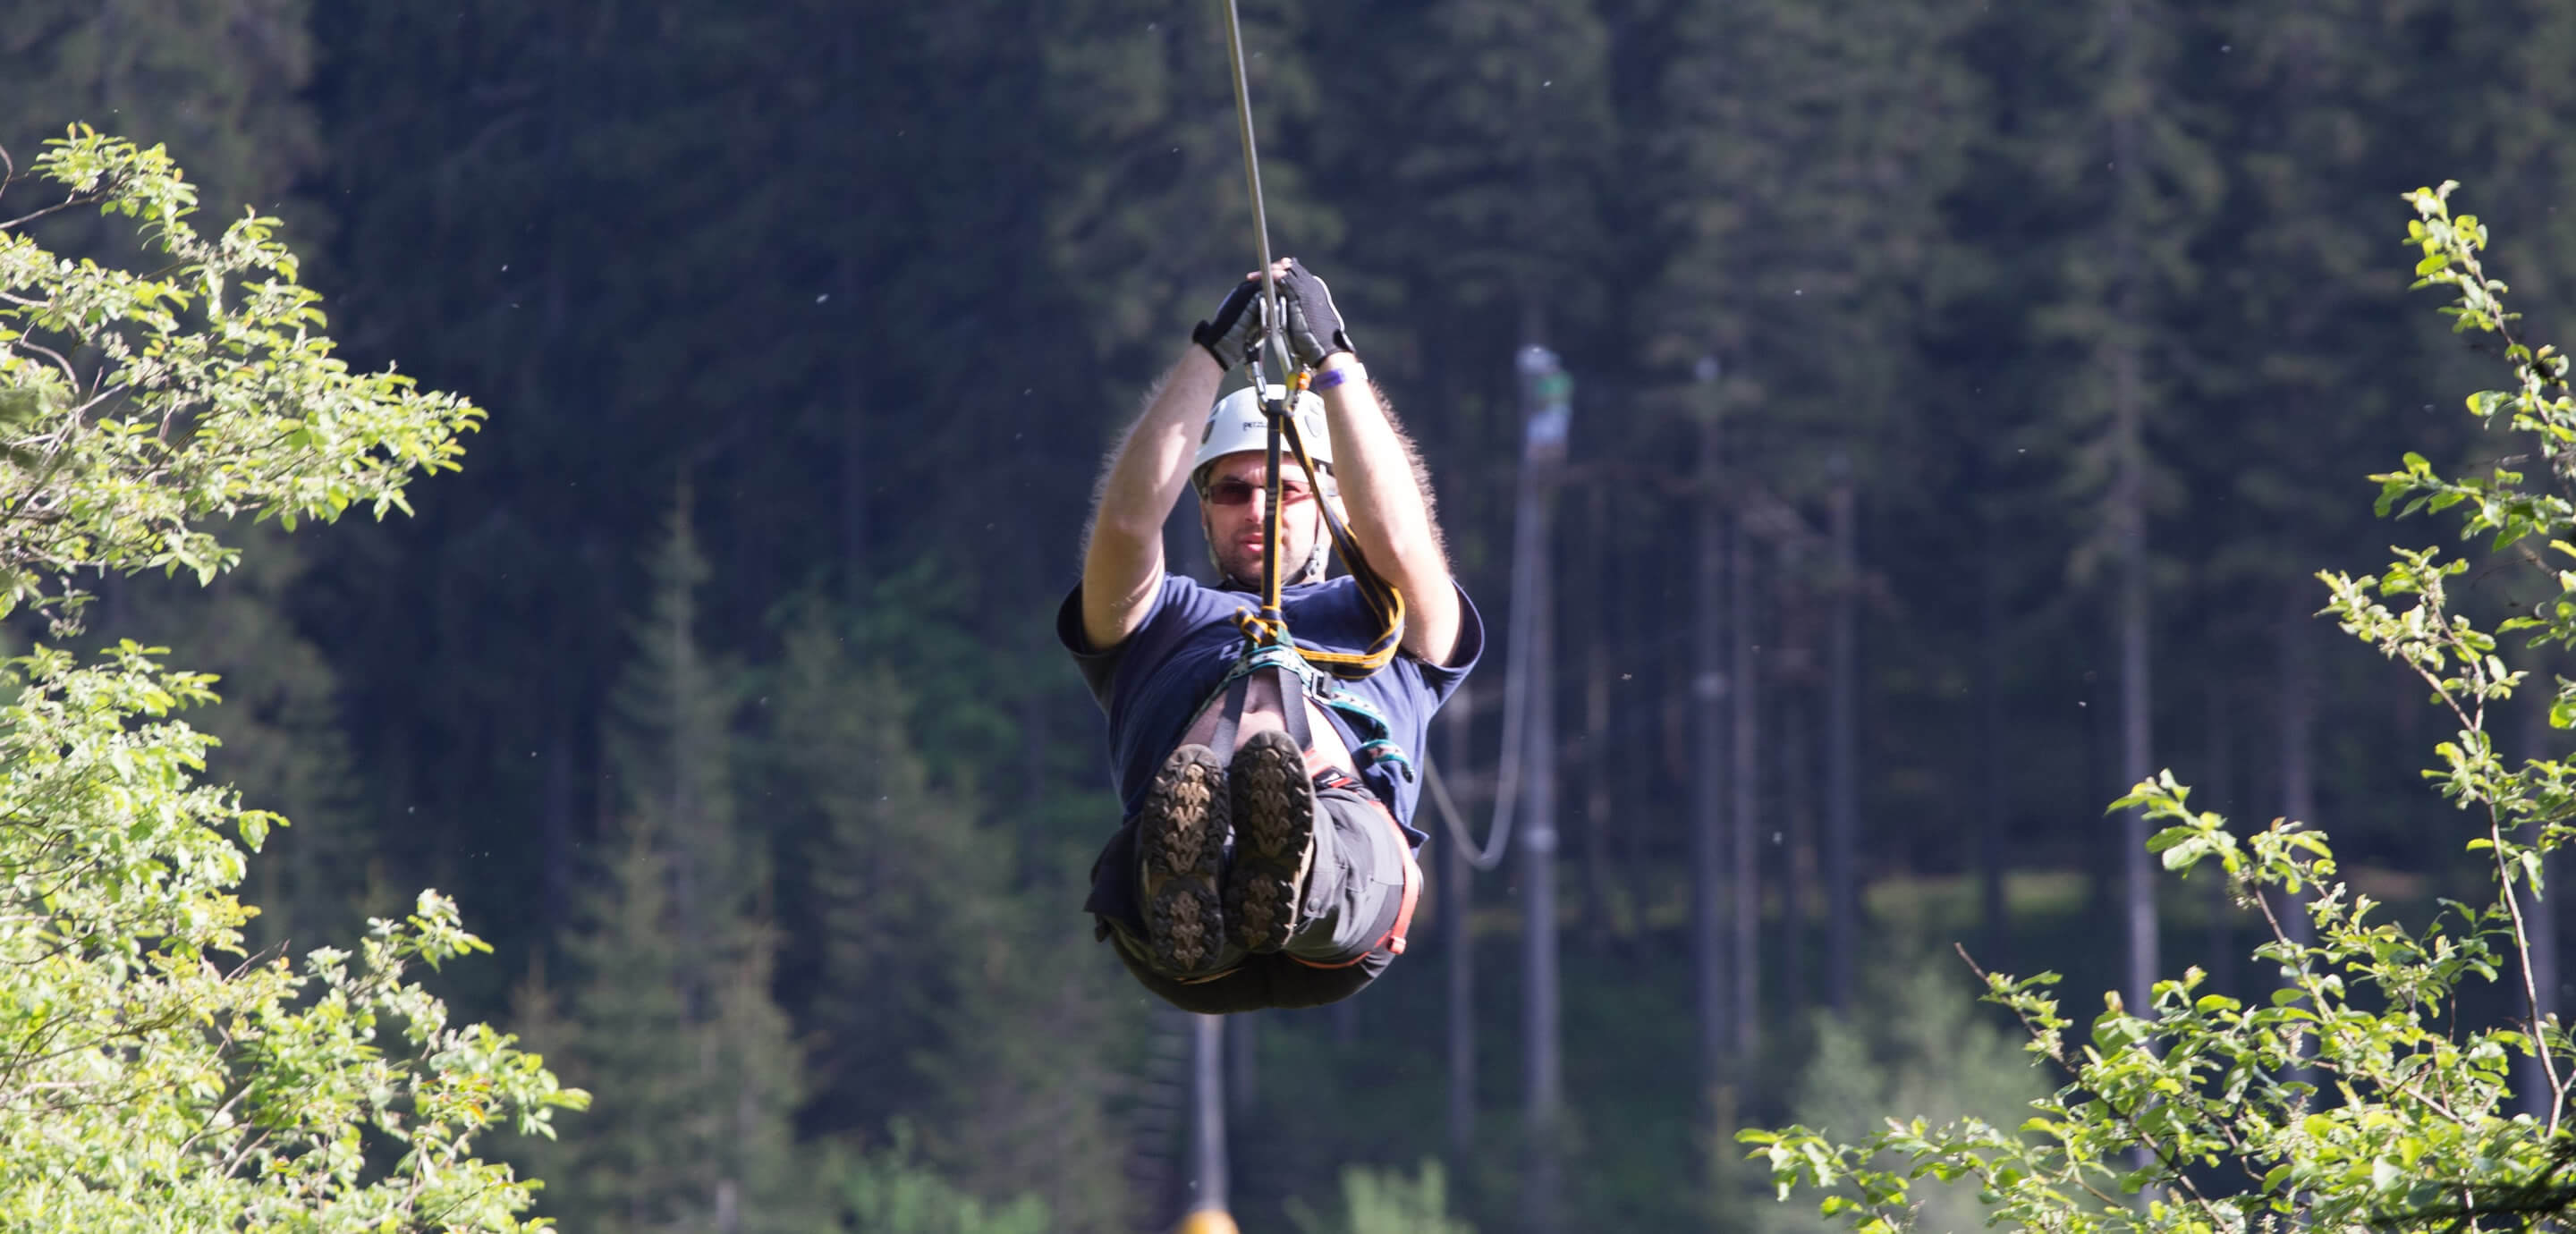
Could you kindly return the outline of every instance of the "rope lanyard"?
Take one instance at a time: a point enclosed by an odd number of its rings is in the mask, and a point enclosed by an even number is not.
[[[1342,678],[1356,680],[1374,672],[1392,659],[1400,644],[1405,608],[1401,593],[1375,572],[1344,522],[1319,492],[1317,497],[1327,531],[1372,612],[1380,618],[1380,633],[1360,652],[1344,652],[1298,645],[1288,638],[1284,622],[1276,629],[1277,642],[1293,646],[1307,662]],[[1309,477],[1320,475],[1295,423],[1283,406],[1270,420],[1273,449],[1283,443]],[[1281,601],[1273,563],[1280,542],[1281,514],[1274,494],[1266,514],[1265,544],[1266,602],[1274,611]],[[1271,470],[1273,494],[1278,487],[1278,468],[1274,462]],[[1306,374],[1298,375],[1296,390],[1302,390]]]
[[[1246,632],[1258,642],[1288,643],[1280,601],[1283,583],[1278,560],[1281,524],[1281,425],[1290,402],[1307,386],[1307,375],[1297,371],[1286,345],[1276,277],[1267,236],[1265,199],[1260,179],[1256,140],[1249,99],[1248,76],[1236,0],[1225,0],[1226,24],[1239,133],[1263,293],[1261,343],[1251,361],[1255,389],[1262,391],[1263,409],[1270,428],[1266,436],[1265,523],[1262,588],[1263,606],[1256,626],[1247,623]],[[1262,349],[1275,352],[1287,391],[1284,399],[1270,400],[1262,369]]]
[[[1307,390],[1311,375],[1298,367],[1288,347],[1266,227],[1266,206],[1261,184],[1240,21],[1235,0],[1225,0],[1226,24],[1238,122],[1262,285],[1262,342],[1252,359],[1252,376],[1268,425],[1265,443],[1266,479],[1261,608],[1238,619],[1251,645],[1239,671],[1253,671],[1253,657],[1266,647],[1290,647],[1309,664],[1346,679],[1364,678],[1391,661],[1400,644],[1405,605],[1399,592],[1374,573],[1338,515],[1318,490],[1317,498],[1329,532],[1369,606],[1381,621],[1381,633],[1361,652],[1347,652],[1297,645],[1287,628],[1283,608],[1284,579],[1278,558],[1282,541],[1283,448],[1312,478],[1320,476],[1290,412],[1295,400]],[[1281,397],[1271,399],[1264,369],[1264,351],[1276,361]]]

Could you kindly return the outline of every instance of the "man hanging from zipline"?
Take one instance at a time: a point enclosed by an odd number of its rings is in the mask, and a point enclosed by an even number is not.
[[[1408,752],[1420,749],[1428,721],[1482,654],[1482,622],[1450,574],[1420,461],[1369,383],[1323,281],[1288,258],[1274,265],[1282,340],[1311,387],[1252,385],[1218,400],[1219,384],[1263,344],[1261,272],[1232,290],[1150,395],[1101,479],[1079,584],[1060,607],[1057,630],[1108,718],[1112,763],[1126,818],[1096,862],[1086,910],[1140,983],[1184,1010],[1218,1013],[1331,1003],[1369,984],[1402,949],[1421,881],[1411,851],[1427,837],[1409,826],[1419,792]],[[1166,569],[1162,529],[1184,486],[1192,487],[1220,584],[1212,588]],[[1311,470],[1273,438],[1271,416],[1281,411]],[[1325,578],[1331,539],[1344,537],[1345,576]]]

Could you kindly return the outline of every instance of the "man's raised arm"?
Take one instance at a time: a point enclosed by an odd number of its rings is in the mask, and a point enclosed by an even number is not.
[[[1334,468],[1352,534],[1376,572],[1403,594],[1408,614],[1401,648],[1426,663],[1446,664],[1454,652],[1463,617],[1423,472],[1412,446],[1376,394],[1354,353],[1323,281],[1291,260],[1280,283],[1289,343],[1301,361],[1317,371],[1313,385],[1324,401],[1333,448]]]
[[[1105,650],[1124,641],[1138,627],[1165,576],[1163,525],[1185,485],[1200,426],[1229,364],[1218,356],[1242,357],[1258,314],[1248,311],[1259,287],[1248,280],[1222,301],[1214,318],[1199,325],[1189,346],[1150,393],[1145,410],[1128,431],[1101,477],[1086,541],[1082,587],[1082,618],[1085,636],[1094,650]]]

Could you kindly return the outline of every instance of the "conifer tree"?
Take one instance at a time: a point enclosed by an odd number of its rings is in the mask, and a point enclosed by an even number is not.
[[[2223,10],[2219,49],[2176,75],[2209,83],[2235,120],[2214,152],[2224,162],[2224,215],[2242,223],[2209,230],[2194,244],[2207,277],[2189,287],[2188,353],[2196,362],[2166,411],[2194,447],[2172,453],[2175,481],[2191,493],[2224,492],[2258,519],[2177,521],[2170,556],[2193,564],[2181,585],[2207,601],[2179,606],[2194,627],[2170,632],[2200,670],[2185,688],[2214,697],[2202,777],[2212,809],[2261,810],[2338,829],[2349,837],[2420,825],[2397,778],[2315,742],[2316,719],[2337,709],[2327,641],[2309,618],[2317,605],[2305,570],[2317,562],[2366,560],[2385,535],[2335,480],[2384,465],[2388,430],[2413,403],[2407,383],[2350,381],[2352,356],[2409,354],[2423,344],[2404,324],[2386,269],[2382,203],[2424,136],[2401,102],[2432,88],[2445,71],[2439,64],[2392,64],[2379,51],[2406,8],[2362,0],[2326,0],[2278,9]],[[2222,750],[2247,750],[2260,800],[2239,796],[2222,777]],[[2252,911],[2220,908],[2222,931],[2259,927]],[[2284,922],[2304,940],[2307,916],[2290,912]],[[2228,972],[2223,938],[2209,967]]]
[[[393,551],[332,560],[335,652],[351,665],[434,662],[450,668],[403,707],[363,711],[354,728],[379,794],[455,830],[451,850],[527,841],[535,854],[568,854],[609,806],[591,799],[605,779],[587,756],[620,650],[594,626],[639,591],[638,548],[658,519],[668,461],[691,458],[710,496],[698,530],[736,583],[703,598],[711,643],[748,646],[779,597],[828,564],[853,593],[929,559],[967,594],[968,635],[1012,653],[1029,584],[1071,559],[1087,489],[1055,483],[1069,458],[1090,458],[1144,381],[1182,345],[1189,324],[1251,260],[1221,42],[1211,11],[1120,0],[1034,7],[1001,1],[654,8],[576,0],[546,6],[467,0],[438,8],[325,5],[315,14],[336,202],[347,218],[339,262],[366,275],[359,300],[425,341],[406,361],[477,385],[496,403],[548,410],[487,447],[469,517],[431,512]],[[994,706],[1088,722],[1050,653]],[[571,879],[566,858],[494,868],[491,896],[528,904]],[[1272,203],[1284,239],[1317,234],[1292,220],[1293,174],[1273,168]],[[994,532],[986,492],[1018,493],[1021,520]],[[1271,39],[1254,88],[1268,93],[1293,47]],[[1262,95],[1269,116],[1294,110],[1291,91]],[[514,810],[544,802],[533,837]],[[486,636],[496,612],[510,613],[511,637]],[[971,468],[991,486],[948,482]]]
[[[1676,374],[1713,353],[1725,367],[1729,409],[1746,411],[1740,437],[1764,450],[1759,471],[1790,491],[1823,490],[1834,452],[1848,449],[1866,481],[1884,451],[1901,453],[1920,428],[1921,407],[1900,395],[1913,371],[1912,337],[1941,306],[1961,254],[1942,224],[1941,206],[1961,180],[1988,103],[1952,45],[1962,25],[1948,7],[1915,0],[1875,0],[1857,10],[1836,12],[1788,2],[1682,9],[1664,53],[1648,173],[1663,205],[1658,231],[1672,247],[1659,267],[1640,359]]]
[[[316,53],[307,0],[159,0],[103,5],[74,0],[25,0],[11,6],[9,32],[0,38],[0,145],[24,158],[39,141],[76,122],[158,137],[186,167],[217,217],[229,220],[247,203],[263,214],[288,214],[300,233],[315,233],[324,219],[292,202],[299,180],[323,161],[319,125],[304,92],[312,77]]]
[[[839,635],[810,617],[789,634],[770,715],[769,752],[777,774],[770,809],[793,846],[784,868],[798,872],[787,888],[800,914],[814,924],[811,939],[798,945],[818,978],[798,1011],[817,1039],[811,1123],[819,1132],[877,1134],[890,1114],[928,1106],[934,1094],[916,1059],[941,1043],[943,1009],[953,1008],[971,968],[963,962],[966,941],[989,934],[1010,867],[978,832],[973,802],[933,790],[925,764],[912,750],[911,701],[889,671],[854,664]]]
[[[1590,0],[1519,4],[1477,0],[1439,0],[1376,29],[1342,31],[1351,43],[1321,56],[1337,83],[1381,77],[1395,87],[1385,92],[1341,90],[1317,141],[1352,191],[1353,251],[1380,296],[1408,310],[1371,318],[1392,373],[1411,375],[1437,413],[1424,419],[1453,440],[1481,435],[1486,448],[1518,440],[1522,410],[1514,358],[1525,346],[1564,346],[1560,333],[1599,307],[1608,249],[1599,195],[1614,152],[1609,101],[1608,29]],[[1561,825],[1550,760],[1520,799],[1523,1035],[1517,1088],[1526,1165],[1519,1179],[1528,1229],[1561,1229],[1566,1124],[1553,868],[1554,837]],[[1533,633],[1508,655],[1548,691],[1553,595],[1543,584],[1528,600],[1536,611],[1507,614],[1512,628]],[[1542,486],[1517,495],[1542,579],[1549,552],[1543,516],[1553,494]],[[1549,696],[1534,696],[1533,748],[1552,751]],[[1467,494],[1468,520],[1515,499],[1501,487]]]
[[[798,1006],[800,1025],[814,1042],[815,1082],[804,1122],[822,1135],[873,1145],[894,1134],[899,1119],[916,1130],[929,1166],[996,1205],[1031,1194],[1067,1229],[1120,1229],[1129,1203],[1118,1178],[1125,1149],[1109,1117],[1121,1040],[1133,1040],[1135,1024],[1106,997],[1117,977],[1074,908],[1081,890],[1052,878],[1021,887],[1012,826],[986,817],[978,798],[959,785],[938,782],[913,745],[922,709],[890,669],[861,659],[819,608],[790,629],[768,713],[770,793],[763,801],[779,828],[789,879],[783,893],[809,928],[793,953],[813,978]]]
[[[1365,115],[1373,103],[1403,117],[1402,127],[1336,124],[1346,160],[1380,160],[1392,198],[1382,203],[1372,252],[1416,245],[1417,296],[1480,327],[1474,337],[1430,336],[1452,347],[1467,346],[1500,376],[1509,376],[1508,357],[1521,344],[1542,343],[1564,349],[1561,333],[1599,309],[1611,249],[1600,196],[1618,147],[1610,100],[1610,31],[1592,0],[1498,3],[1493,0],[1439,0],[1412,18],[1420,27],[1393,54],[1416,57],[1388,97],[1338,99],[1337,113]],[[1435,332],[1444,322],[1417,313],[1408,327]]]
[[[1085,0],[1048,9],[1054,36],[1042,68],[1043,103],[1066,117],[1062,137],[1083,153],[1062,165],[1046,223],[1046,255],[1053,278],[1070,293],[1093,356],[1121,377],[1098,392],[1107,418],[1123,420],[1134,396],[1132,373],[1157,373],[1176,351],[1190,322],[1209,311],[1234,279],[1258,265],[1223,9],[1122,0]],[[1339,214],[1315,200],[1296,137],[1298,122],[1315,111],[1317,87],[1302,50],[1309,22],[1301,6],[1257,4],[1241,8],[1242,35],[1272,256],[1314,259],[1331,275],[1331,251],[1342,237]]]
[[[2045,430],[2064,459],[2063,499],[2082,513],[2070,573],[2099,600],[2109,644],[2113,698],[2109,760],[2122,783],[2153,773],[2151,645],[2156,641],[2151,521],[2173,484],[2157,452],[2157,435],[2178,428],[2175,405],[2188,391],[2179,306],[2198,278],[2189,248],[2219,203],[2225,177],[2204,140],[2205,101],[2192,98],[2177,67],[2183,50],[2205,41],[2191,11],[2163,0],[2104,0],[2068,17],[2056,35],[2083,53],[2064,62],[2073,75],[2049,88],[2082,103],[2054,111],[2023,140],[2042,189],[2066,212],[2054,256],[2055,301],[2028,318],[2060,360],[2045,390]],[[2128,952],[2126,998],[2144,1000],[2157,965],[2158,922],[2143,814],[2131,812],[2119,823],[2120,882]]]
[[[580,924],[563,942],[566,977],[558,994],[540,976],[522,989],[522,1015],[529,1036],[571,1072],[612,1081],[619,1092],[551,1146],[531,1146],[556,1181],[545,1206],[575,1228],[609,1231],[701,1230],[786,1231],[810,1228],[811,1186],[791,1140],[799,1067],[789,1024],[770,994],[776,944],[768,908],[769,865],[759,836],[738,824],[731,771],[738,700],[729,670],[707,657],[697,635],[696,594],[710,573],[696,546],[685,485],[652,568],[655,586],[647,617],[635,625],[636,655],[620,684],[611,756],[621,801],[607,862],[582,896]]]
[[[1701,1092],[1748,1080],[1759,985],[1747,968],[1758,951],[1757,836],[1771,829],[1750,779],[1766,735],[1755,707],[1766,665],[1753,649],[1770,594],[1737,594],[1766,572],[1748,571],[1755,504],[1828,495],[1846,457],[1863,488],[1903,467],[1905,441],[1923,432],[1924,409],[1899,396],[1919,369],[1913,337],[1942,296],[1939,275],[1958,258],[1937,224],[1941,202],[1959,181],[1983,100],[1950,48],[1959,18],[1920,0],[1880,0],[1849,13],[1783,2],[1677,8],[1668,35],[1651,60],[1658,72],[1644,178],[1662,203],[1653,228],[1669,251],[1655,264],[1634,358],[1654,374],[1695,373],[1693,389],[1660,401],[1696,419],[1700,458],[1702,645],[1726,638],[1739,650],[1723,666],[1734,706],[1722,747],[1715,701],[1705,704],[1703,750],[1733,749],[1732,760],[1697,759],[1700,882],[1724,865],[1732,894],[1703,885],[1695,893]],[[1856,913],[1857,889],[1840,887],[1829,900]],[[1718,845],[1719,802],[1730,843]]]

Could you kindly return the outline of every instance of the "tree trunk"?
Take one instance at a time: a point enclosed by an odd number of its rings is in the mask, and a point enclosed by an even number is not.
[[[577,774],[568,723],[558,712],[550,729],[541,825],[542,897],[538,915],[542,936],[550,936],[574,919],[573,889],[577,873],[575,850],[575,785]]]
[[[839,524],[845,595],[853,605],[865,602],[865,590],[875,575],[869,568],[871,529],[868,517],[868,485],[870,480],[868,428],[871,417],[864,413],[861,367],[868,352],[858,347],[836,348],[835,366],[839,397],[847,403],[841,410],[839,476]],[[871,301],[854,244],[836,263],[836,299],[831,315],[855,338],[863,333]],[[861,36],[847,24],[834,25],[833,57],[843,82],[859,81]],[[839,91],[835,102],[851,132],[864,123],[856,90]]]
[[[1562,422],[1558,422],[1554,449],[1547,444],[1543,422],[1551,404],[1545,376],[1558,376],[1553,357],[1534,347],[1524,352],[1524,392],[1530,414],[1523,460],[1518,544],[1529,584],[1521,597],[1528,607],[1527,685],[1523,691],[1525,747],[1507,755],[1522,760],[1525,780],[1519,808],[1524,903],[1525,1077],[1529,1160],[1524,1209],[1532,1234],[1552,1234],[1559,1221],[1561,1076],[1555,854],[1557,847],[1553,597],[1548,499],[1562,447]]]
[[[873,576],[868,566],[869,528],[867,516],[868,448],[865,429],[868,418],[854,405],[845,410],[840,443],[839,492],[839,523],[846,595],[853,604],[865,602],[865,589]],[[858,397],[854,374],[844,372],[841,396],[855,401]],[[853,293],[849,299],[854,308],[863,301]],[[845,357],[859,349],[843,348]],[[847,358],[844,367],[856,367]]]
[[[1757,852],[1768,852],[1775,863],[1771,881],[1780,888],[1782,915],[1776,948],[1778,1006],[1773,1014],[1794,1017],[1809,999],[1805,948],[1810,928],[1804,885],[1814,872],[1812,840],[1815,828],[1813,739],[1808,729],[1815,716],[1801,693],[1785,689],[1774,692],[1771,732],[1778,733],[1775,801],[1765,836],[1758,837]]]
[[[1444,944],[1447,951],[1448,1138],[1453,1176],[1465,1181],[1475,1142],[1477,1111],[1475,1084],[1477,1040],[1474,1000],[1474,958],[1471,925],[1473,878],[1469,852],[1451,835],[1442,846],[1444,855],[1437,895]],[[1463,685],[1447,708],[1448,751],[1441,763],[1448,768],[1467,768],[1473,715],[1470,692]]]
[[[1732,908],[1732,1020],[1731,1045],[1739,1062],[1750,1057],[1757,1044],[1760,896],[1758,854],[1759,802],[1759,731],[1752,533],[1741,516],[1731,523],[1729,592],[1732,657],[1731,783],[1729,864]]]
[[[1229,1188],[1222,1062],[1223,1017],[1207,1015],[1191,1015],[1192,1097],[1190,1123],[1190,1212],[1227,1212]]]
[[[2147,604],[2143,536],[2133,532],[2126,553],[2120,619],[2121,691],[2121,745],[2123,776],[2131,786],[2154,774],[2149,731],[2150,688],[2147,637]],[[2158,923],[2154,884],[2156,861],[2146,848],[2150,825],[2143,810],[2130,810],[2123,818],[2123,887],[2128,939],[2127,990],[2130,1007],[2139,1014],[2147,1014],[2149,993],[2158,968]]]
[[[2123,790],[2153,774],[2149,656],[2150,589],[2146,516],[2144,359],[2136,335],[2145,328],[2141,289],[2145,278],[2137,200],[2147,191],[2139,141],[2140,104],[2135,97],[2115,98],[2111,127],[2111,156],[2116,176],[2111,223],[2114,275],[2108,356],[2115,465],[2109,511],[2117,571],[2115,602],[2120,681],[2120,744]],[[2135,1014],[2148,1014],[2150,991],[2159,965],[2153,859],[2144,849],[2150,828],[2143,810],[2126,812],[2122,828],[2125,917],[2127,924],[2127,997]],[[2111,0],[2110,33],[2114,95],[2135,96],[2145,89],[2129,0]]]
[[[1828,655],[1825,872],[1828,927],[1827,1001],[1837,1013],[1848,1013],[1853,1004],[1860,919],[1858,856],[1859,841],[1857,696],[1858,688],[1857,612],[1859,580],[1856,539],[1856,492],[1848,458],[1838,453],[1833,460],[1836,481],[1831,498],[1830,523],[1834,561]]]
[[[1589,524],[1593,531],[1593,604],[1587,607],[1588,623],[1583,635],[1585,644],[1584,839],[1586,885],[1584,921],[1587,946],[1595,956],[1605,953],[1613,925],[1614,879],[1610,855],[1611,789],[1614,749],[1610,717],[1610,613],[1615,610],[1615,589],[1610,570],[1608,488],[1595,484],[1589,492]]]
[[[1982,926],[1983,964],[1991,971],[2009,970],[2008,849],[2004,842],[2008,809],[2004,725],[2004,684],[2009,652],[2003,602],[2005,550],[2003,520],[1989,511],[1984,516],[1979,595],[1978,760],[1980,789],[1972,842],[1978,873]]]
[[[1532,1148],[1529,1200],[1533,1232],[1556,1229],[1559,1166],[1556,1141],[1562,1100],[1559,1034],[1558,943],[1556,932],[1554,746],[1551,628],[1545,548],[1535,548],[1538,607],[1532,626],[1535,643],[1529,662],[1533,679],[1527,697],[1529,713],[1524,796],[1521,803],[1524,907],[1525,1030],[1528,1050],[1525,1079]]]
[[[1700,424],[1697,555],[1694,579],[1694,733],[1691,898],[1696,1009],[1699,1028],[1699,1082],[1711,1109],[1726,1075],[1729,1023],[1722,907],[1724,890],[1725,740],[1727,677],[1724,596],[1727,542],[1719,476],[1720,429],[1713,414]]]

